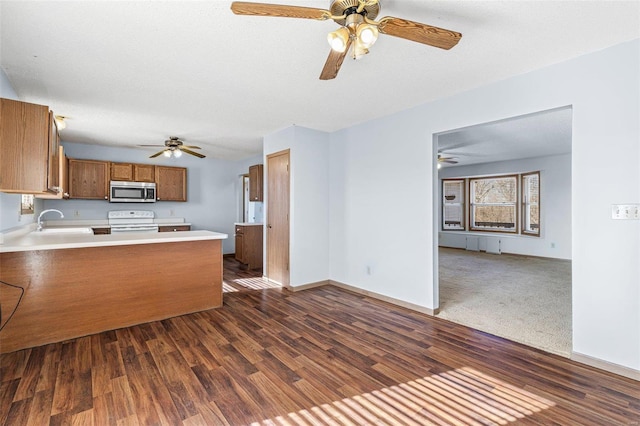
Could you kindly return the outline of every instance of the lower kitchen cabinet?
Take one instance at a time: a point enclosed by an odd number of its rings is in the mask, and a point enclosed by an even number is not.
[[[263,225],[235,225],[235,259],[246,266],[249,269],[261,268],[263,263]]]
[[[169,232],[186,231],[190,231],[192,226],[188,225],[176,225],[174,226],[159,226],[158,228],[158,232]]]
[[[108,227],[92,227],[93,234],[96,235],[104,235],[111,234],[111,229]]]

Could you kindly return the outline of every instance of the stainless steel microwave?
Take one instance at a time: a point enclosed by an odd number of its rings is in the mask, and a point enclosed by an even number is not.
[[[156,202],[156,184],[147,182],[112,181],[110,181],[109,202],[142,203]]]

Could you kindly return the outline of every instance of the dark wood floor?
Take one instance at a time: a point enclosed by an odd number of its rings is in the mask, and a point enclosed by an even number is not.
[[[640,383],[591,368],[471,329],[328,286],[293,293],[278,288],[248,289],[262,282],[258,275],[238,269],[231,259],[225,259],[225,277],[228,287],[222,308],[2,355],[0,362],[0,424],[13,425],[73,424],[86,425],[224,425],[407,424],[468,425],[517,423],[522,424],[594,425],[638,424],[640,417]]]

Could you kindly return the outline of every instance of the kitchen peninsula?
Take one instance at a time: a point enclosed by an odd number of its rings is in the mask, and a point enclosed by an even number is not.
[[[0,353],[4,353],[110,330],[218,307],[222,306],[222,253],[221,242],[228,235],[209,231],[194,231],[155,233],[133,233],[104,235],[61,233],[41,234],[28,230],[5,236],[0,249],[0,303],[2,315],[0,321]]]

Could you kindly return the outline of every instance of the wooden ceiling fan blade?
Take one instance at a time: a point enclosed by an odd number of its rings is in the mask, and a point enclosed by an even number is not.
[[[240,15],[266,16],[281,17],[287,17],[309,19],[324,20],[328,19],[332,14],[327,10],[305,7],[285,5],[246,2],[232,2],[231,9],[235,14]]]
[[[180,150],[191,155],[195,156],[199,158],[205,158],[206,156],[202,154],[192,151],[183,147],[181,147]]]
[[[338,52],[332,49],[331,50],[321,73],[320,78],[322,80],[327,80],[334,79],[337,75],[340,69],[342,64],[350,49],[352,43],[351,38],[349,38],[344,52]]]
[[[181,145],[185,148],[196,149],[202,149],[202,148],[198,146],[188,145]]]
[[[462,37],[461,33],[432,26],[404,19],[392,17],[386,17],[381,19],[378,25],[379,32],[385,34],[394,36],[421,43],[448,50],[455,46]]]
[[[166,150],[164,150],[157,152],[157,153],[150,156],[149,158],[154,158],[159,156],[163,154]]]

